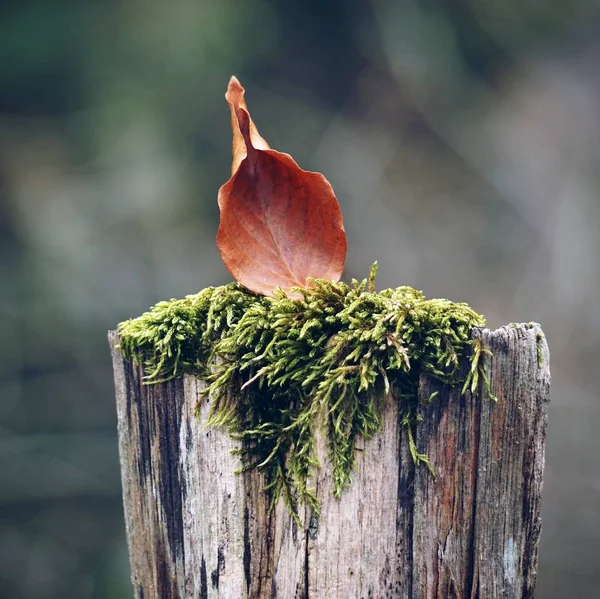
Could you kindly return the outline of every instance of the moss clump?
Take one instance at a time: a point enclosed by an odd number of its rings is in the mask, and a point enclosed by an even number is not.
[[[442,299],[426,300],[422,293],[407,286],[374,292],[375,266],[368,280],[334,284],[323,280],[313,280],[314,287],[299,290],[305,300],[290,299],[282,292],[273,297],[257,296],[237,284],[209,288],[183,299],[159,303],[141,317],[120,324],[120,345],[124,354],[144,365],[147,383],[163,382],[188,372],[208,382],[206,393],[213,399],[210,424],[225,426],[231,435],[243,441],[240,451],[244,467],[265,470],[273,504],[282,496],[294,515],[299,503],[307,503],[318,512],[318,503],[310,485],[310,475],[319,465],[315,452],[315,428],[323,422],[333,471],[335,494],[339,496],[351,481],[357,436],[370,438],[382,427],[383,399],[390,391],[399,403],[414,461],[428,463],[427,458],[416,451],[411,430],[419,419],[418,380],[422,372],[448,384],[476,388],[481,374],[490,392],[480,358],[483,351],[479,341],[469,341],[472,327],[484,325],[484,319],[466,305]],[[465,379],[459,372],[459,360],[473,346],[471,367]]]
[[[541,368],[543,364],[543,351],[542,347],[543,341],[543,336],[541,333],[537,333],[536,338],[537,360],[538,367]]]

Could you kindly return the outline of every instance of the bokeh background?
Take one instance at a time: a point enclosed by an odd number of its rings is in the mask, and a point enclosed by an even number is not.
[[[216,193],[231,169],[229,116],[223,95],[231,73],[244,83],[254,120],[274,148],[291,153],[302,167],[323,172],[336,190],[344,213],[349,242],[346,277],[365,277],[373,260],[380,261],[379,288],[409,284],[431,295],[469,302],[494,328],[512,321],[539,321],[545,329],[552,353],[553,392],[550,406],[538,598],[595,597],[600,587],[600,236],[600,7],[597,1],[352,0],[86,0],[3,0],[0,9],[0,596],[8,599],[131,598],[121,502],[112,376],[105,333],[120,321],[140,314],[155,302],[230,281],[214,244],[218,220]]]

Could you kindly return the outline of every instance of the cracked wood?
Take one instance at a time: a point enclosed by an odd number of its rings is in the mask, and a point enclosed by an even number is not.
[[[488,597],[514,599],[533,597],[536,576],[549,379],[549,354],[542,330],[536,325],[518,325],[493,331],[473,330],[494,353],[487,361],[497,403],[421,378],[419,393],[422,400],[440,392],[426,408],[415,435],[418,450],[428,454],[436,474],[435,479],[424,466],[414,469],[393,397],[387,397],[383,429],[370,441],[361,441],[352,485],[338,501],[332,497],[332,480],[326,464],[314,481],[323,509],[319,520],[304,512],[304,527],[296,526],[282,504],[269,514],[263,476],[253,471],[235,475],[240,459],[231,453],[238,445],[223,430],[205,427],[209,404],[202,405],[199,420],[192,414],[202,383],[190,376],[157,385],[143,385],[141,370],[119,353],[117,333],[110,332],[115,378],[125,519],[135,599],[354,598],[484,599]],[[326,442],[320,438],[317,449],[322,459],[326,452]]]

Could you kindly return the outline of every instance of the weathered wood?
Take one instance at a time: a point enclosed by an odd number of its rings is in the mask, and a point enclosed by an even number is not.
[[[198,420],[192,415],[202,383],[190,376],[158,385],[142,385],[142,371],[119,353],[117,333],[110,333],[115,376],[125,517],[135,597],[139,599],[210,598],[226,599],[297,598],[405,598],[472,599],[533,597],[536,575],[546,423],[546,407],[549,397],[549,354],[539,325],[517,325],[493,331],[473,331],[494,354],[488,360],[492,385],[499,402],[449,389],[422,376],[419,393],[423,399],[438,391],[416,431],[417,448],[428,455],[436,474],[435,479],[425,467],[414,468],[393,397],[387,397],[383,430],[372,440],[361,441],[353,483],[340,500],[333,499],[331,475],[325,465],[316,476],[317,494],[323,505],[320,520],[305,512],[305,526],[297,527],[282,504],[269,514],[262,475],[255,472],[234,475],[241,463],[231,451],[239,445],[222,430],[204,427],[209,407],[203,403]],[[321,438],[317,449],[322,456],[326,450]]]

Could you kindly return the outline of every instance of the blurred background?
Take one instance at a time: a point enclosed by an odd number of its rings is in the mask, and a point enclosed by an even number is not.
[[[431,295],[469,302],[495,328],[513,321],[539,321],[545,329],[552,355],[553,392],[550,410],[537,599],[595,596],[600,586],[600,367],[600,7],[597,1],[365,0],[270,0],[86,0],[4,0],[0,8],[0,596],[9,599],[131,598],[121,499],[112,375],[105,332],[159,301],[230,281],[216,248],[217,188],[229,177],[231,133],[224,93],[231,73],[241,78],[258,129],[275,149],[291,153],[302,167],[323,172],[334,186],[344,213],[349,242],[346,278],[366,276],[373,260],[380,261],[379,288],[409,284]]]

